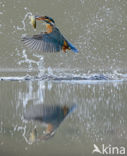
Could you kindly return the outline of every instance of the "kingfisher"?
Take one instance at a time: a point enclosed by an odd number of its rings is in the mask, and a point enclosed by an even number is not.
[[[22,38],[23,43],[24,41],[25,46],[34,50],[38,50],[44,52],[58,52],[62,50],[65,52],[67,51],[65,50],[70,50],[74,52],[74,53],[78,53],[78,49],[64,37],[58,28],[56,27],[55,22],[51,17],[45,16],[31,16],[31,23],[35,29],[36,27],[36,21],[39,20],[44,21],[46,24],[46,32],[42,32],[39,34],[31,36],[33,37],[29,37],[27,36]]]
[[[37,104],[39,105],[34,105],[30,107],[28,107],[24,113],[24,119],[29,120],[27,121],[34,120],[32,121],[37,121],[41,122],[41,123],[46,125],[45,135],[42,137],[40,138],[44,139],[47,139],[55,135],[56,130],[62,122],[69,114],[75,110],[76,106],[76,104],[71,105],[70,107],[65,105],[64,106],[56,105],[47,105]],[[32,140],[35,140],[36,130],[36,129],[30,134],[32,134],[31,136]]]

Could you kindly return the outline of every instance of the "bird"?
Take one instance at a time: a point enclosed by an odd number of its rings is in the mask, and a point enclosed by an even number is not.
[[[46,32],[41,32],[40,34],[34,35],[31,37],[27,36],[22,38],[23,43],[24,41],[25,46],[34,50],[38,50],[44,52],[58,52],[62,50],[65,52],[67,51],[65,50],[70,50],[74,52],[74,53],[78,53],[78,49],[64,37],[60,31],[56,26],[55,22],[51,17],[45,16],[32,16],[31,21],[31,22],[35,29],[36,27],[36,20],[43,21],[46,23]]]
[[[34,121],[38,121],[43,124],[44,124],[48,125],[46,126],[45,135],[44,134],[43,138],[47,138],[46,139],[51,137],[55,135],[56,130],[65,118],[72,112],[73,112],[76,107],[76,104],[71,105],[70,107],[65,105],[61,106],[57,104],[53,105],[49,105],[43,104],[45,105],[39,104],[37,105],[33,105],[27,108],[24,113],[24,119],[28,121],[32,120]],[[35,130],[30,134],[32,134],[31,137],[33,141],[35,139],[35,135],[34,135],[36,131]]]

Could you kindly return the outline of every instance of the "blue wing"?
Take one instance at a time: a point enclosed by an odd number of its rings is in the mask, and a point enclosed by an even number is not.
[[[31,37],[26,37],[22,38],[22,40],[26,46],[34,50],[37,50],[45,52],[58,52],[62,49],[64,45],[64,41],[68,42],[67,43],[67,49],[70,48],[73,52],[77,53],[78,51],[70,42],[66,40],[62,34],[60,32],[58,28],[54,27],[52,32],[50,33],[42,33],[38,35],[35,35]]]
[[[40,33],[42,34],[31,36],[33,37],[26,37],[22,38],[22,40],[26,46],[34,50],[37,50],[45,52],[57,52],[61,50],[62,49],[62,45],[63,41],[59,39],[58,41],[57,38],[54,37],[54,33],[46,34],[48,33]]]

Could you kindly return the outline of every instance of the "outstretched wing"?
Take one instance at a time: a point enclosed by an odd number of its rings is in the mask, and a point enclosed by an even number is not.
[[[45,52],[57,52],[61,50],[62,48],[63,42],[63,37],[61,41],[61,38],[59,38],[60,34],[54,33],[49,33],[51,34],[45,33],[40,33],[42,34],[31,36],[33,37],[26,37],[22,38],[22,40],[26,46],[34,50],[37,50]]]

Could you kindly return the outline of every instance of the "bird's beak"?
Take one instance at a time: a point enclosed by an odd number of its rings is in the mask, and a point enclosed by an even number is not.
[[[35,19],[38,20],[45,20],[45,16],[35,16]]]

